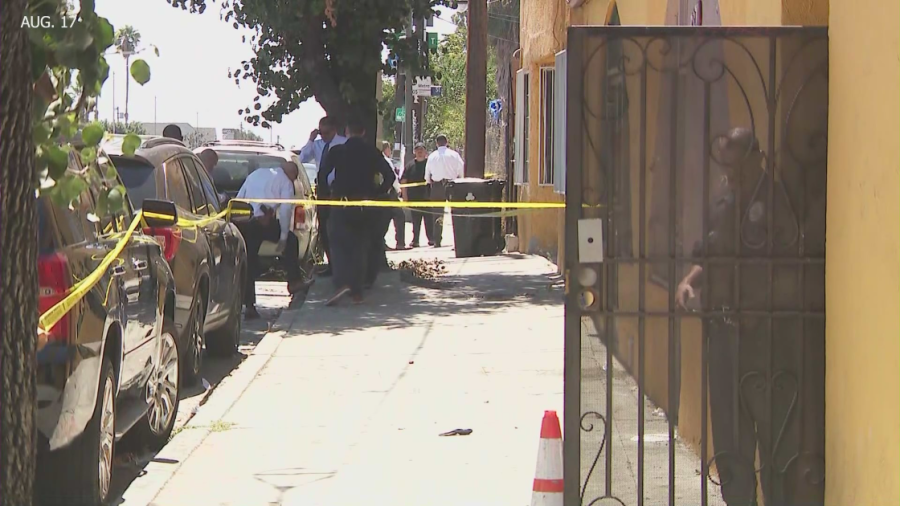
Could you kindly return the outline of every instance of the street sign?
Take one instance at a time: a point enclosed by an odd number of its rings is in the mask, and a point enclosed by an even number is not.
[[[438,34],[435,32],[427,32],[427,40],[428,48],[435,51],[438,47]]]
[[[434,97],[438,97],[442,96],[442,87],[440,86],[432,86],[431,91],[431,96]]]
[[[399,107],[396,109],[395,116],[395,122],[404,122],[405,120],[406,114],[405,107]]]
[[[426,77],[422,78],[416,78],[416,80],[413,89],[413,95],[421,97],[428,97],[432,96],[432,90],[434,86],[432,82],[430,77]]]

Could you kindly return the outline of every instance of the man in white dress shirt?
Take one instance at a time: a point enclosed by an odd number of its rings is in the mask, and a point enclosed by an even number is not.
[[[299,264],[299,246],[297,238],[290,230],[294,204],[271,204],[251,203],[254,212],[252,220],[239,226],[246,243],[248,258],[248,269],[244,290],[244,303],[246,307],[246,317],[250,319],[258,318],[259,314],[255,307],[255,280],[259,273],[259,248],[264,241],[277,241],[277,250],[287,275],[289,293],[293,294],[303,285],[303,274]],[[237,195],[237,199],[295,199],[294,182],[299,174],[299,168],[294,162],[284,161],[280,168],[260,168],[249,174]]]
[[[446,186],[452,180],[464,177],[464,163],[459,153],[448,147],[448,138],[444,135],[438,135],[435,140],[438,148],[428,156],[425,171],[425,178],[430,186],[431,201],[447,201]],[[434,247],[441,247],[443,228],[443,209],[435,209],[440,215],[435,217],[433,228]]]
[[[338,134],[338,124],[332,117],[326,116],[319,120],[319,128],[311,131],[308,143],[300,150],[300,159],[302,163],[308,163],[314,160],[320,172],[317,177],[317,198],[322,199],[328,198],[327,191],[328,186],[326,181],[319,181],[323,176],[321,169],[331,147],[344,144],[348,138]],[[326,205],[317,209],[319,238],[329,262],[328,267],[319,275],[330,276],[332,272],[331,265],[331,250],[328,235],[327,221],[331,210]]]

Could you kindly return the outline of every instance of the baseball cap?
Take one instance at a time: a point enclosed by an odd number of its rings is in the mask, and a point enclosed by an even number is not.
[[[426,149],[426,147],[425,143],[421,142],[419,142],[415,144],[414,149],[416,149],[421,148]]]

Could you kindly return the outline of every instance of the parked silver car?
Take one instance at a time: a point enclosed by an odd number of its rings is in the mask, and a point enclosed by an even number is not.
[[[314,193],[313,186],[308,175],[308,168],[301,163],[297,155],[280,145],[254,141],[236,140],[234,141],[214,141],[194,150],[198,154],[206,149],[213,149],[218,154],[218,162],[212,173],[216,187],[230,199],[235,197],[249,174],[258,169],[279,167],[284,160],[292,161],[305,169],[300,171],[294,183],[296,199],[313,199]],[[295,205],[289,229],[297,236],[299,249],[298,256],[301,262],[310,262],[315,256],[318,240],[318,228],[315,204]],[[260,248],[259,255],[264,267],[273,263],[277,255],[276,250],[277,244],[266,240]]]

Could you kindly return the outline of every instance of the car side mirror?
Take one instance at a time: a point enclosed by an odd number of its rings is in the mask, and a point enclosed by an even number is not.
[[[229,217],[231,222],[236,223],[246,223],[252,218],[253,210],[252,206],[248,203],[242,201],[230,200],[230,210]]]
[[[153,199],[145,199],[142,204],[142,209],[143,217],[149,227],[170,227],[176,225],[178,220],[177,208],[173,202]]]

